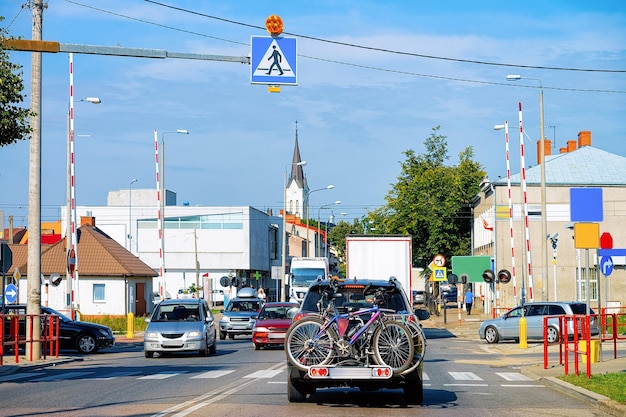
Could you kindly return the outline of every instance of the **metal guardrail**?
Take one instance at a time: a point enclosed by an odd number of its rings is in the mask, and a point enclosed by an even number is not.
[[[40,314],[0,314],[0,356],[0,366],[4,364],[5,350],[10,350],[14,356],[16,364],[19,363],[20,351],[23,347],[25,356],[28,353],[28,360],[33,361],[33,347],[34,343],[38,342],[42,343],[42,358],[49,356],[59,357],[59,347],[60,319],[58,315]],[[39,339],[34,339],[33,334],[34,324],[41,325],[41,334]]]
[[[549,355],[548,349],[550,345],[547,340],[548,326],[548,320],[552,320],[550,325],[554,325],[554,319],[559,318],[559,364],[564,366],[565,375],[569,374],[570,353],[573,354],[574,371],[577,376],[580,372],[580,356],[586,367],[586,377],[591,378],[591,363],[596,361],[603,342],[613,341],[613,359],[617,359],[618,341],[626,340],[626,321],[621,317],[626,317],[626,313],[614,313],[610,314],[545,316],[543,320],[544,344],[544,369],[548,369]],[[592,318],[599,330],[598,335],[592,335]]]

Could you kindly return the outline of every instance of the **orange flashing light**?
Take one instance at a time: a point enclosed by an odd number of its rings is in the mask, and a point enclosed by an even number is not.
[[[266,20],[265,26],[268,31],[272,36],[279,36],[282,32],[284,27],[283,26],[283,22],[279,15],[270,15]]]

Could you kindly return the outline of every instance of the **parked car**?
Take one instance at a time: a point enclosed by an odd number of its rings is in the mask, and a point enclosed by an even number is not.
[[[519,321],[523,314],[526,320],[527,334],[527,339],[536,339],[543,340],[544,330],[544,316],[555,316],[548,319],[547,340],[550,344],[556,342],[561,338],[561,332],[559,320],[556,316],[566,315],[586,315],[587,308],[586,304],[581,302],[533,302],[518,306],[506,312],[498,318],[483,321],[479,328],[479,337],[490,343],[496,343],[503,340],[510,340],[519,341]],[[592,315],[590,331],[592,335],[600,334],[596,319]],[[568,334],[573,336],[574,332],[573,323],[569,321]],[[593,310],[589,310],[594,314]]]
[[[41,306],[41,313],[48,315],[55,315],[59,316],[59,349],[75,349],[80,353],[87,354],[94,353],[101,349],[114,346],[115,340],[112,329],[106,326],[94,323],[74,320],[51,308],[45,306]],[[16,304],[4,305],[3,313],[9,315],[14,314],[25,315],[27,309],[26,305]],[[21,338],[26,335],[26,319],[19,319],[19,334]],[[5,340],[9,340],[11,336],[10,325],[10,320],[4,319],[5,326]]]
[[[290,325],[294,316],[299,308],[299,304],[292,302],[271,302],[264,304],[256,319],[255,325],[252,331],[252,340],[256,351],[263,347],[284,345],[285,336],[286,332]]]
[[[146,358],[152,358],[156,352],[160,354],[197,351],[202,356],[216,353],[217,333],[214,317],[206,301],[202,299],[189,298],[185,299],[171,299],[161,301],[155,309],[151,317],[146,319],[148,325],[144,334],[144,353]]]
[[[425,291],[417,290],[413,290],[412,292],[413,300],[413,304],[416,305],[420,305],[425,304],[426,300]]]
[[[339,387],[346,386],[369,390],[402,388],[407,402],[413,404],[421,404],[423,400],[423,382],[422,371],[426,345],[426,341],[419,320],[426,320],[430,315],[427,310],[419,308],[414,310],[398,281],[393,277],[388,280],[364,280],[352,279],[338,282],[336,288],[332,287],[328,279],[319,279],[310,286],[295,317],[286,337],[289,338],[289,333],[303,317],[319,316],[323,292],[332,293],[334,302],[340,313],[371,308],[373,304],[373,295],[378,292],[382,292],[384,299],[380,301],[381,310],[387,318],[402,321],[413,336],[414,356],[409,367],[402,372],[381,378],[379,373],[373,370],[377,365],[365,358],[358,359],[336,355],[332,362],[316,367],[319,371],[313,375],[292,362],[288,353],[287,393],[289,402],[303,402],[319,388]],[[360,319],[367,320],[371,317],[367,314],[361,314]],[[347,333],[355,322],[349,321]],[[321,379],[320,374],[328,375]],[[324,372],[318,369],[324,367]]]
[[[262,301],[257,295],[256,291],[252,288],[242,288],[237,294],[237,296],[229,301],[225,309],[221,310],[222,315],[219,320],[219,334],[220,340],[224,340],[227,336],[232,339],[237,335],[251,335],[255,322],[257,316],[261,309]]]

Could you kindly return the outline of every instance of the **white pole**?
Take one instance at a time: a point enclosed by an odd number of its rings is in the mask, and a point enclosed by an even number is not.
[[[157,224],[158,234],[161,244],[159,252],[160,267],[159,270],[160,283],[159,292],[161,300],[165,299],[164,278],[164,243],[162,225],[163,227],[162,216],[163,216],[162,207],[163,196],[161,194],[161,181],[159,167],[159,155],[158,134],[157,130],[154,130],[155,155],[156,175],[157,205]]]
[[[511,191],[511,176],[510,159],[509,138],[508,121],[505,121],[505,132],[506,154],[507,185],[507,189],[509,209],[510,243],[511,241],[511,269],[513,284],[514,305],[517,305],[517,288],[515,264],[514,238],[513,217],[513,207]]]
[[[70,140],[70,195],[71,215],[70,219],[71,237],[71,249],[73,256],[73,262],[71,257],[70,261],[74,267],[72,283],[71,304],[71,313],[73,320],[75,317],[75,310],[80,308],[79,297],[79,278],[78,255],[77,219],[76,200],[76,168],[75,161],[76,157],[75,148],[74,109],[73,74],[73,53],[69,53],[70,64],[69,68],[70,74],[70,102],[69,106]]]
[[[522,117],[522,103],[519,101],[519,123],[520,141],[521,175],[522,195],[523,215],[525,230],[525,248],[527,255],[527,265],[526,265],[528,280],[528,284],[529,298],[531,302],[534,301],[533,286],[531,252],[529,227],[529,223],[527,201],[526,176],[525,163],[524,141],[523,134],[524,136]],[[521,297],[525,298],[524,293]]]

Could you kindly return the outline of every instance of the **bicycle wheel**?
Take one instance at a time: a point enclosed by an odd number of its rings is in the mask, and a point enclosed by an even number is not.
[[[333,357],[333,343],[336,339],[333,332],[330,328],[320,334],[320,330],[325,322],[315,317],[306,317],[291,325],[287,333],[285,339],[285,350],[288,361],[295,367],[306,372],[311,366],[318,365],[322,365],[330,363]]]
[[[399,374],[408,368],[412,364],[414,353],[414,348],[413,339],[408,328],[399,322],[393,321],[387,321],[379,326],[375,331],[373,335],[373,346],[375,359],[379,365],[385,365],[390,366],[395,374]]]
[[[412,337],[414,348],[413,360],[407,369],[402,372],[405,374],[413,370],[422,363],[425,356],[426,350],[426,339],[422,329],[419,323],[410,321],[405,321],[407,322],[403,322],[410,332]]]

